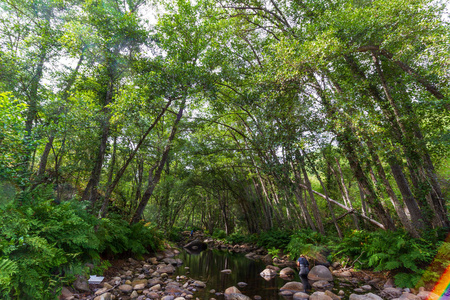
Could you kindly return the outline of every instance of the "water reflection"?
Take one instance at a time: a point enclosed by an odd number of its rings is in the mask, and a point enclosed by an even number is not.
[[[208,300],[212,297],[218,299],[225,299],[221,296],[211,294],[209,290],[213,289],[218,292],[224,292],[226,288],[233,286],[237,286],[242,293],[252,298],[256,295],[260,296],[264,299],[286,299],[279,295],[279,290],[287,281],[277,276],[272,279],[267,281],[258,274],[265,269],[265,264],[260,261],[254,261],[245,257],[244,254],[218,250],[206,250],[198,253],[189,252],[183,252],[178,256],[184,263],[182,266],[177,268],[176,275],[185,275],[194,279],[206,282],[206,288],[195,293],[195,296],[202,300]],[[238,282],[246,282],[248,285],[244,287],[238,287]],[[232,274],[221,273],[223,269],[230,269]],[[292,280],[300,281],[297,273]],[[184,268],[189,266],[189,270]]]

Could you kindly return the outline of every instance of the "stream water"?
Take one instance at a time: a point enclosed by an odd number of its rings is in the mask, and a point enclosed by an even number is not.
[[[279,295],[279,289],[287,282],[278,276],[267,281],[259,275],[265,268],[264,262],[251,260],[245,257],[244,254],[218,250],[206,250],[199,253],[188,253],[184,251],[176,257],[183,261],[183,265],[177,268],[176,275],[185,275],[193,279],[202,281],[206,283],[206,289],[200,289],[194,295],[202,300],[208,300],[211,298],[224,299],[223,295],[217,295],[209,291],[213,289],[217,292],[223,293],[228,287],[235,286],[244,294],[253,299],[254,295],[259,295],[263,299],[286,299]],[[244,287],[238,287],[238,282],[244,282],[248,285]],[[231,269],[231,274],[220,273],[225,269]],[[297,273],[293,280],[300,281]]]

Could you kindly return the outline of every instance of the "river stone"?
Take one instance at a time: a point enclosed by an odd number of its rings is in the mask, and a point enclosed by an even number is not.
[[[327,267],[320,265],[316,265],[318,266],[313,267],[309,273],[308,275],[308,279],[313,280],[320,280],[333,281],[333,277],[330,271]]]
[[[291,276],[295,274],[295,272],[292,268],[288,267],[283,268],[280,272],[280,276]]]
[[[293,295],[293,300],[295,300],[308,299],[309,297],[309,295],[305,293],[301,292],[298,292]]]
[[[244,282],[238,282],[237,285],[242,288],[243,287],[247,286],[248,284]]]
[[[132,281],[130,285],[134,287],[137,285],[144,284],[145,286],[148,282],[148,280],[146,279],[136,279]]]
[[[362,289],[366,291],[368,291],[372,289],[373,288],[369,285],[365,285],[361,286]]]
[[[284,290],[280,291],[279,295],[285,297],[291,297],[294,293],[291,291],[287,290]]]
[[[130,285],[126,284],[122,285],[121,285],[117,288],[121,291],[125,293],[130,293],[133,289],[134,288]]]
[[[271,269],[266,269],[264,270],[260,273],[261,278],[262,277],[273,277],[277,275],[276,271],[275,271]]]
[[[381,293],[382,296],[388,298],[399,298],[402,294],[403,293],[402,289],[398,288],[390,287],[388,287],[384,289],[383,290]]]
[[[237,293],[241,293],[239,289],[234,286],[227,288],[224,293],[225,295]]]
[[[324,280],[320,280],[315,282],[311,285],[315,288],[324,289],[330,287],[331,285],[328,281]]]
[[[163,300],[174,300],[174,296],[168,295],[164,296],[160,299]]]
[[[201,288],[205,288],[206,286],[207,285],[203,282],[201,281],[194,281],[193,284],[195,287]]]
[[[173,258],[164,258],[163,261],[164,262],[167,264],[176,265],[179,263]]]
[[[146,261],[154,265],[157,265],[158,263],[157,258],[155,257],[151,257]]]
[[[161,285],[159,284],[155,284],[157,285],[152,285],[154,286],[150,287],[150,291],[160,291],[161,289]]]
[[[423,300],[427,299],[428,300],[435,300],[440,299],[439,295],[436,294],[428,291],[422,290],[416,295],[419,297]]]
[[[422,299],[418,296],[408,292],[404,292],[398,299],[413,300],[420,300]]]
[[[303,284],[302,283],[293,281],[294,282],[289,282],[284,285],[284,286],[280,288],[281,291],[285,290],[289,291],[293,293],[299,292],[303,292],[304,290]]]
[[[160,274],[162,275],[164,273],[171,274],[175,271],[175,267],[173,265],[159,264],[156,271]]]
[[[160,285],[164,283],[158,278],[154,278],[149,280],[148,281],[148,286],[151,286],[149,287],[156,285],[156,284],[160,284]]]
[[[143,283],[141,284],[136,284],[134,287],[135,290],[144,290],[146,286],[147,285]]]
[[[130,296],[131,300],[132,299],[138,298],[139,295],[138,294],[136,291],[133,291]]]
[[[311,295],[310,295],[309,299],[312,300],[334,300],[324,292],[316,291],[318,292],[315,292]]]
[[[105,293],[108,289],[104,287],[105,288],[102,288],[98,290],[93,294],[95,295],[99,295]]]
[[[159,297],[159,294],[154,291],[150,291],[150,292],[146,294],[148,298],[153,299],[159,299],[160,295]]]
[[[74,294],[66,287],[63,287],[61,292],[60,299],[63,300],[72,299],[74,298]]]
[[[267,265],[266,268],[269,269],[274,270],[276,272],[280,271],[280,268],[272,265]]]
[[[233,293],[226,295],[226,299],[229,300],[251,300],[251,298],[243,294],[239,293]]]
[[[338,277],[351,277],[352,275],[353,274],[349,271],[341,271],[343,272],[337,271],[333,271],[333,273],[332,274]]]
[[[230,274],[233,272],[229,269],[225,269],[221,271],[221,273]]]
[[[108,292],[94,298],[94,300],[112,300],[112,294]]]
[[[360,293],[364,293],[365,291],[361,288],[356,288],[355,287],[354,292]]]
[[[341,300],[341,298],[339,296],[328,290],[327,291],[326,289],[325,294],[334,300]]]
[[[85,292],[89,292],[90,290],[89,286],[88,281],[86,278],[82,277],[78,277],[73,283],[73,286],[76,290]]]
[[[368,293],[368,294],[361,295],[355,294],[351,294],[349,298],[349,300],[384,300],[381,297],[372,293]]]

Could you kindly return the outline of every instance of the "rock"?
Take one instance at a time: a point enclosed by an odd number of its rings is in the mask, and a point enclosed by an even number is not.
[[[158,278],[154,278],[149,280],[148,281],[148,286],[151,287],[157,284],[161,284],[160,285],[164,283]]]
[[[274,270],[276,272],[280,271],[280,268],[272,265],[267,265],[266,268],[269,269]]]
[[[312,284],[312,285],[314,288],[323,289],[333,286],[327,281],[325,280],[320,280],[318,281],[317,281],[313,283]]]
[[[261,296],[257,295],[256,294],[253,298],[256,300],[260,300],[263,298]]]
[[[349,298],[349,300],[384,300],[381,297],[376,295],[372,293],[368,293],[368,294],[361,295],[355,294],[351,294]]]
[[[117,288],[121,291],[125,293],[131,293],[133,289],[134,288],[130,285],[126,284],[122,285],[121,285]]]
[[[94,298],[94,300],[112,300],[112,294],[108,292]]]
[[[271,269],[268,269],[268,268],[264,270],[260,273],[261,278],[262,277],[275,277],[277,274],[277,272]]]
[[[212,294],[216,293],[216,290],[212,289],[208,292]]]
[[[386,288],[391,288],[395,286],[394,284],[394,280],[391,278],[389,278],[385,283],[383,287]]]
[[[338,295],[340,296],[344,296],[345,294],[346,293],[342,290],[339,290]]]
[[[320,280],[333,281],[333,276],[330,271],[327,267],[321,265],[317,265],[311,269],[308,275],[308,279],[313,280]]]
[[[144,286],[147,285],[148,281],[149,280],[143,279],[136,279],[132,281],[130,285],[134,287],[137,285],[145,284],[144,285]]]
[[[156,257],[152,257],[147,260],[147,261],[154,265],[157,265],[158,263],[157,258]]]
[[[408,292],[404,292],[398,299],[416,300],[420,300],[422,299],[418,296]]]
[[[84,292],[90,292],[90,290],[88,282],[86,278],[80,276],[73,282],[73,286],[76,290]]]
[[[134,286],[134,290],[144,290],[146,286],[146,285],[142,283],[143,284],[137,284]]]
[[[280,288],[280,291],[284,291],[285,290],[289,291],[293,293],[302,292],[304,291],[304,288],[302,283],[293,281],[294,282],[289,282],[284,285],[284,286]]]
[[[245,257],[250,259],[254,259],[257,254],[255,252],[251,252],[246,254],[245,253]]]
[[[332,274],[338,277],[351,277],[352,275],[353,274],[349,271],[341,271],[343,272],[337,271],[333,271],[333,273]]]
[[[174,300],[174,296],[168,295],[169,296],[164,296],[160,299],[163,300]]]
[[[74,298],[74,294],[66,287],[63,287],[61,293],[60,297],[59,295],[59,300],[65,300],[72,299]]]
[[[175,271],[175,267],[173,265],[159,264],[156,271],[157,272],[160,274],[167,273],[167,274],[171,274]]]
[[[422,289],[417,295],[419,297],[423,300],[427,299],[428,300],[438,300],[440,298],[439,295],[436,294],[428,291],[426,291]]]
[[[133,291],[130,296],[131,300],[132,299],[138,298],[139,295],[138,294],[136,291]]]
[[[242,288],[248,285],[247,283],[243,282],[238,282],[237,285]]]
[[[160,291],[161,289],[161,285],[159,284],[155,284],[157,285],[152,285],[154,286],[150,287],[150,291]]]
[[[295,272],[292,268],[288,267],[284,268],[280,271],[280,276],[292,276],[296,273]]]
[[[224,293],[225,295],[237,293],[241,293],[239,289],[233,286],[228,288],[227,288]]]
[[[340,300],[341,298],[339,296],[328,290],[327,289],[324,293],[328,296],[334,300]]]
[[[193,285],[196,287],[201,288],[205,288],[206,286],[206,284],[204,282],[200,281],[194,281]]]
[[[99,295],[104,293],[109,289],[105,288],[102,288],[98,290],[93,294],[95,295]]]
[[[331,267],[334,269],[338,269],[336,268],[340,267],[340,263],[338,262],[333,262],[331,265]]]
[[[333,300],[333,298],[332,298],[323,292],[317,291],[310,295],[309,299],[312,300]]]
[[[225,269],[221,271],[222,272],[220,273],[231,274],[232,271],[229,269]]]
[[[207,249],[207,244],[197,239],[189,243],[184,246],[184,248],[191,250],[203,250]]]
[[[297,292],[299,293],[295,293],[293,296],[293,300],[295,300],[308,299],[309,297],[309,295],[305,293],[301,292]]]
[[[173,300],[184,300],[187,298],[182,297],[178,297]]]
[[[167,264],[170,264],[175,266],[178,265],[178,264],[177,260],[176,260],[172,258],[163,258],[165,259],[161,260]]]
[[[362,289],[366,291],[368,291],[372,289],[373,288],[369,285],[365,285],[361,286]]]
[[[247,296],[240,293],[231,293],[233,294],[228,294],[226,297],[227,300],[251,300],[251,298]]]
[[[160,295],[159,297],[159,294],[154,291],[150,291],[150,292],[146,294],[148,298],[153,299],[159,299]]]
[[[355,292],[359,293],[363,293],[365,291],[361,288],[355,288],[354,291]]]
[[[392,299],[390,298],[399,298],[402,294],[403,293],[402,289],[398,288],[390,287],[388,287],[381,291],[381,296]]]
[[[291,297],[294,293],[291,291],[287,290],[284,290],[280,291],[279,295],[285,297]]]

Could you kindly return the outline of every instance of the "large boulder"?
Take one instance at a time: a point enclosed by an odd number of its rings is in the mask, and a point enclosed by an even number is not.
[[[368,294],[361,295],[355,294],[351,294],[349,298],[349,300],[384,300],[381,297],[372,293],[368,293]]]
[[[280,271],[280,276],[283,277],[287,277],[292,276],[296,273],[295,272],[292,268],[288,267],[284,268]]]
[[[333,276],[330,271],[327,267],[321,265],[317,265],[311,269],[308,275],[308,279],[313,280],[320,280],[333,281]]]
[[[386,298],[392,299],[393,298],[398,298],[402,295],[403,291],[401,288],[387,287],[386,288],[382,290],[381,295]]]
[[[282,288],[281,286],[280,291],[289,291],[293,293],[302,292],[304,291],[304,287],[302,283],[301,282],[297,282],[294,281],[286,283]]]
[[[309,299],[312,300],[333,300],[333,298],[328,295],[324,292],[316,291],[318,292],[315,292],[311,295],[310,295]]]
[[[88,282],[89,281],[85,278],[80,276],[73,282],[73,286],[76,290],[84,292],[89,292],[90,290]]]
[[[266,269],[264,270],[260,273],[261,278],[262,277],[275,277],[277,274],[278,273],[274,270],[270,269]]]
[[[237,287],[233,286],[228,288],[227,288],[224,293],[225,295],[234,294],[236,293],[239,294],[241,293],[239,289]]]
[[[195,240],[194,240],[185,245],[184,248],[188,249],[192,251],[199,251],[207,249],[207,244],[197,239]]]

